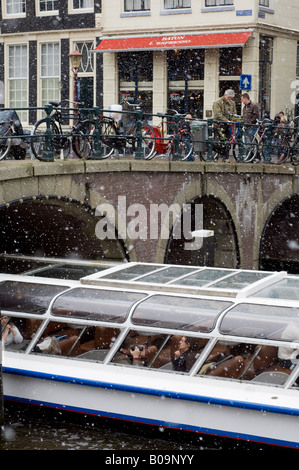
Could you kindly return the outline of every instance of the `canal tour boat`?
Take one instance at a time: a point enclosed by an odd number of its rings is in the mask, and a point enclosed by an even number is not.
[[[159,427],[219,437],[292,448],[299,448],[299,277],[282,272],[270,272],[129,262],[120,264],[105,263],[82,276],[62,275],[64,267],[57,264],[36,268],[22,274],[0,273],[0,298],[2,315],[3,371],[4,400],[9,401]],[[18,342],[10,342],[4,333],[6,326],[19,331]]]

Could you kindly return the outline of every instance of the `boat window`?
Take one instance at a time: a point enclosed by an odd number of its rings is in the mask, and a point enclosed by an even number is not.
[[[197,338],[179,335],[159,334],[155,332],[145,332],[132,330],[128,334],[117,352],[111,362],[120,365],[124,365],[151,368],[157,370],[169,370],[177,372],[185,373],[189,372],[208,341],[206,338]]]
[[[270,286],[266,287],[256,293],[251,297],[263,297],[276,299],[299,300],[299,281],[298,277],[287,277],[287,278]]]
[[[182,329],[188,331],[197,331],[208,332],[212,330],[215,326],[216,321],[219,315],[223,310],[232,305],[232,303],[227,301],[181,297],[166,295],[154,295],[138,305],[134,311],[132,318],[132,322],[139,325],[178,329]]]
[[[12,351],[24,352],[37,331],[41,324],[42,320],[35,319],[29,318],[20,318],[3,315],[1,317],[1,323],[2,343],[5,349],[5,350]]]
[[[142,276],[148,273],[154,272],[162,268],[158,264],[157,266],[137,264],[129,267],[121,267],[119,271],[108,274],[100,277],[103,279],[109,279],[127,281],[134,279],[137,277]]]
[[[58,297],[53,304],[51,314],[58,316],[71,316],[74,318],[83,318],[95,320],[111,321],[120,323],[125,321],[134,303],[147,296],[145,294],[135,293],[87,288],[74,288]]]
[[[276,385],[283,385],[288,378],[295,365],[292,361],[283,358],[296,356],[297,351],[280,347],[269,345],[262,345],[254,343],[247,343],[229,342],[221,340],[217,342],[204,364],[199,369],[198,375],[212,377],[252,381],[263,384]]]
[[[199,287],[203,286],[207,286],[218,279],[228,275],[235,272],[234,270],[210,269],[201,269],[196,273],[180,279],[173,283],[175,285],[195,286]]]
[[[2,311],[4,310],[27,313],[41,314],[45,313],[51,300],[58,294],[69,288],[67,286],[63,286],[40,284],[27,282],[5,281],[0,283],[0,303]]]
[[[220,325],[220,331],[222,334],[247,337],[281,340],[286,341],[299,341],[299,308],[242,303],[237,305],[225,314]]]
[[[44,329],[35,347],[33,348],[32,353],[36,354],[62,356],[63,357],[75,357],[80,360],[95,361],[102,362],[120,333],[120,329],[116,328],[110,328],[102,326],[78,325],[72,323],[51,321]]]

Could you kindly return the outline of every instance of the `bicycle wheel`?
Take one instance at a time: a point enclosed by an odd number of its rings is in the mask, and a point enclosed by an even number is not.
[[[299,165],[299,134],[298,134],[290,150],[291,157],[291,161],[294,166],[295,166]]]
[[[144,159],[148,160],[153,158],[156,154],[155,150],[156,144],[156,139],[154,131],[152,127],[147,125],[142,127],[142,147],[143,149]]]
[[[93,148],[92,137],[90,133],[89,125],[89,121],[87,120],[85,121],[80,121],[76,123],[72,130],[72,136],[71,140],[72,148],[77,157],[87,159],[91,157]]]
[[[258,147],[257,144],[253,144],[253,143],[244,147],[244,162],[249,163],[253,161],[257,158],[258,151]]]
[[[46,144],[46,130],[47,128],[46,119],[40,119],[34,126],[31,132],[31,150],[33,154],[38,160],[42,160],[42,159]],[[50,126],[52,137],[52,147],[54,154],[60,152],[61,148],[58,144],[60,139],[59,137],[59,130],[55,122],[51,121]]]
[[[185,161],[189,159],[189,161],[193,161],[194,160],[193,155],[193,146],[192,142],[191,142],[187,144],[182,141],[181,141],[179,145],[179,153],[182,161]]]
[[[101,158],[105,159],[111,156],[116,148],[118,147],[119,139],[116,127],[113,122],[107,122],[103,120],[99,122],[100,142]]]
[[[10,137],[12,134],[12,130],[10,127],[7,132],[3,135],[7,138],[1,138],[0,141],[0,160],[4,160],[8,155],[11,149],[12,145],[12,140]]]
[[[290,152],[290,148],[289,143],[286,138],[280,138],[279,140],[273,139],[272,138],[271,147],[271,163],[273,163],[279,165],[285,163],[289,157]],[[262,151],[265,159],[267,155],[269,150],[268,151],[267,145],[264,145]]]

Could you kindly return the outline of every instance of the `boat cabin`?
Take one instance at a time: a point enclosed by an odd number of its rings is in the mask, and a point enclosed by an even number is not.
[[[73,272],[84,274],[80,277],[65,274],[67,266],[55,263],[36,267],[23,273],[0,273],[0,294],[2,335],[4,366],[6,353],[17,353],[19,358],[53,357],[79,363],[84,367],[84,363],[98,363],[110,368],[136,368],[175,376],[179,374],[192,377],[194,381],[200,379],[245,382],[298,390],[299,358],[299,276],[289,275],[285,272],[270,272],[141,263],[103,263],[97,266],[91,263],[72,264]],[[18,339],[10,335],[6,338],[4,332],[8,324],[19,331]]]

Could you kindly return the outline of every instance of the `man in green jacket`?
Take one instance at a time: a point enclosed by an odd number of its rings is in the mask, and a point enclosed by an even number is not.
[[[217,121],[236,121],[235,114],[236,116],[236,105],[233,100],[235,93],[231,88],[225,91],[223,96],[213,103],[213,119]]]
[[[235,93],[231,88],[225,91],[223,96],[213,103],[213,117],[214,121],[220,121],[229,122],[236,121],[236,105],[233,100]],[[226,143],[221,145],[219,154],[221,154],[223,161],[229,160],[229,156],[230,144]],[[220,126],[224,128],[225,137],[226,137],[225,141],[229,141],[231,134],[230,129],[228,125],[224,123]],[[216,140],[216,134],[215,137]]]

